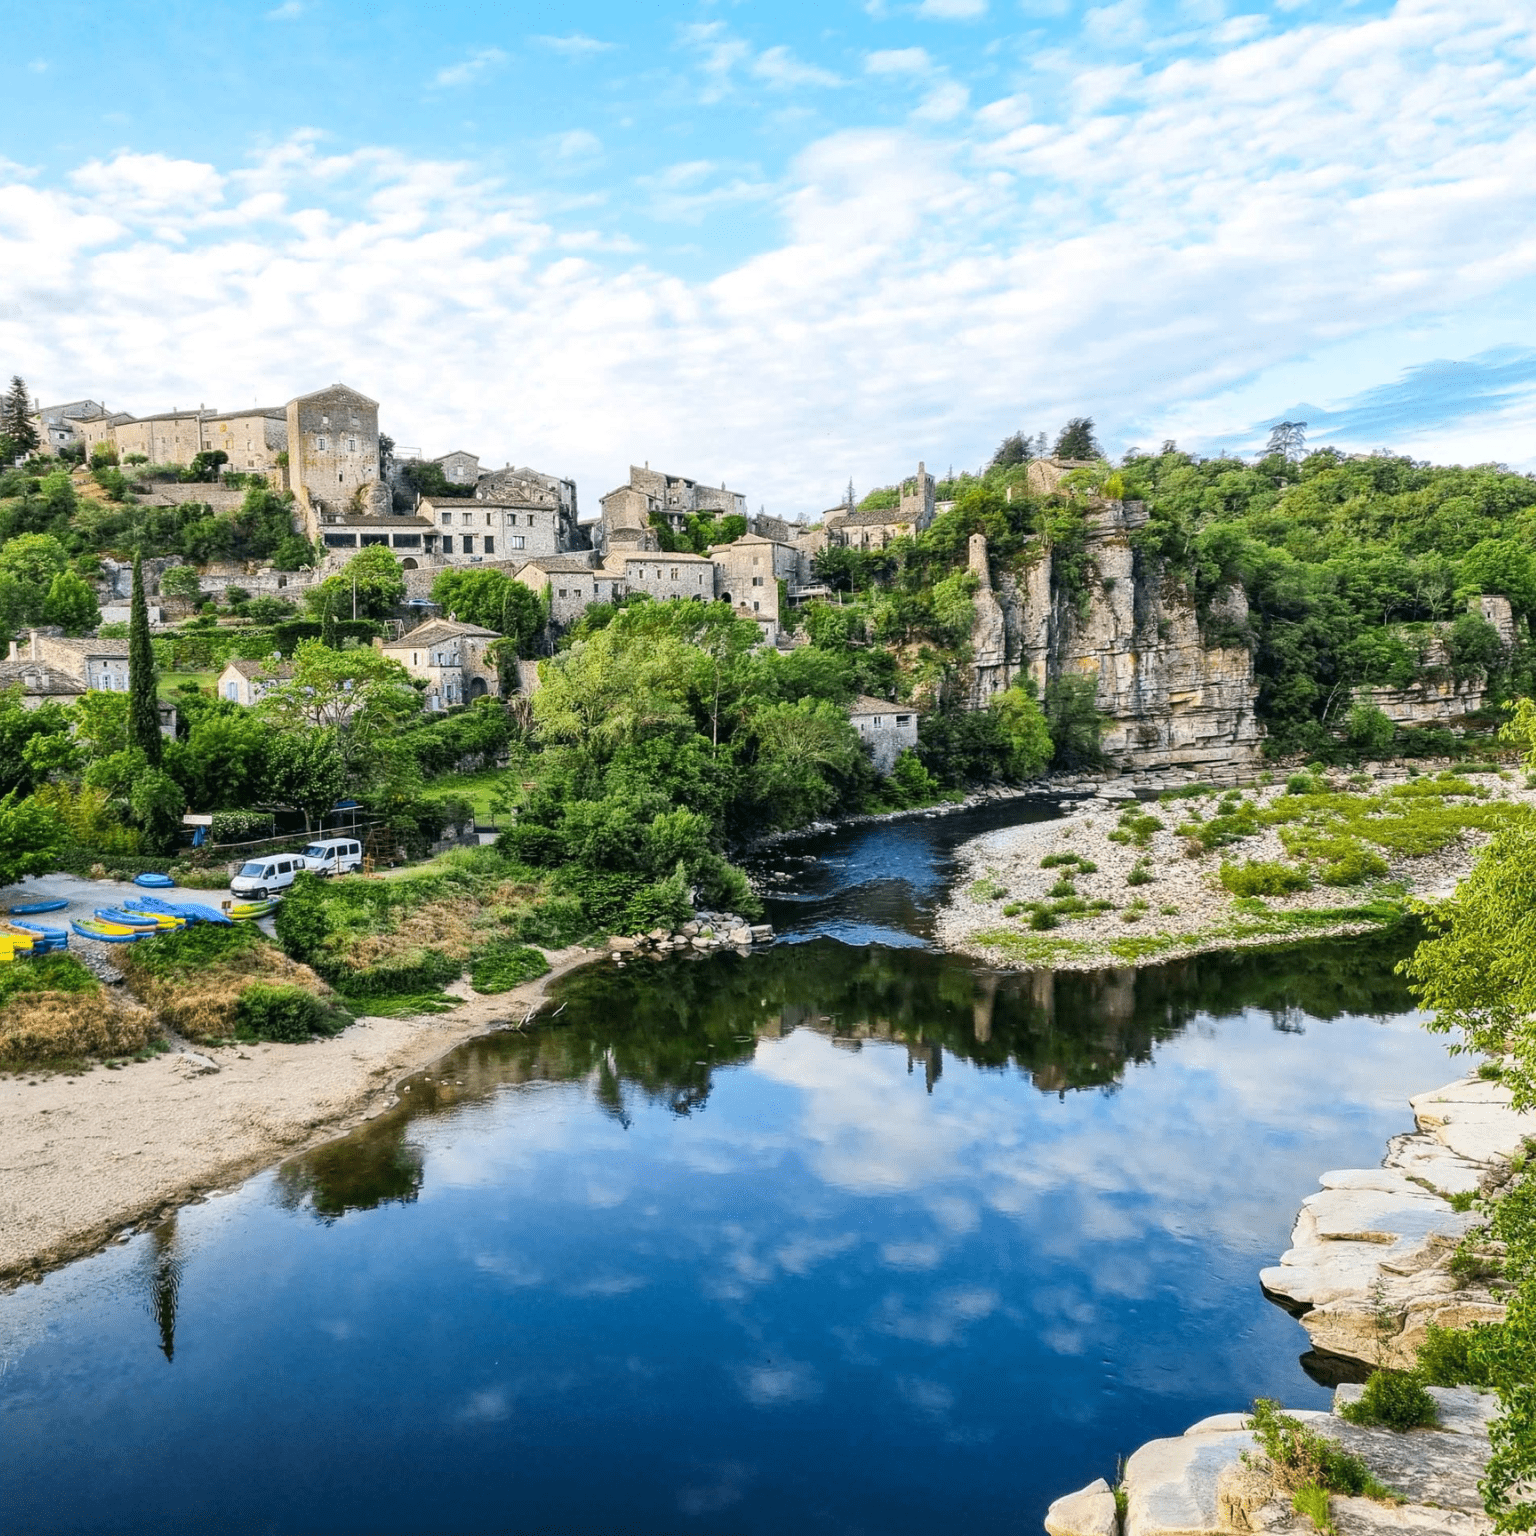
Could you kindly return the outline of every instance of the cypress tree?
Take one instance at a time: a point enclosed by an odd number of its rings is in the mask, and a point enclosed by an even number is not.
[[[162,741],[159,726],[157,675],[151,642],[140,555],[134,558],[129,633],[129,712],[128,729],[130,745],[140,748],[151,765],[159,767],[162,756]]]

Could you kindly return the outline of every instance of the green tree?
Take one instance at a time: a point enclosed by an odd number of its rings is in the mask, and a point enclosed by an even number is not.
[[[20,683],[0,691],[0,793],[15,790],[28,795],[46,776],[50,763],[55,760],[42,744],[51,741],[69,742],[70,720],[68,712],[58,704],[45,704],[35,709],[25,707]]]
[[[141,751],[151,767],[159,768],[162,756],[162,738],[160,732],[158,701],[158,674],[151,642],[142,571],[142,557],[136,554],[133,564],[129,637],[129,680],[128,735],[130,745]]]
[[[432,588],[432,600],[447,614],[455,614],[460,621],[494,629],[512,641],[520,655],[529,655],[533,640],[544,628],[545,612],[538,594],[532,588],[502,571],[490,569],[448,568],[439,575]]]
[[[32,407],[28,390],[21,376],[13,374],[9,387],[0,403],[0,432],[9,440],[12,458],[26,457],[36,452],[40,445],[38,431],[31,421]]]
[[[76,738],[89,759],[103,758],[127,749],[129,745],[129,717],[130,699],[128,694],[91,689],[79,698],[69,710]]]
[[[133,775],[128,797],[130,810],[135,822],[142,827],[154,846],[167,850],[173,846],[186,804],[186,797],[180,785],[165,771],[157,767],[147,765]]]
[[[0,885],[10,885],[28,875],[45,873],[53,868],[66,840],[64,828],[54,816],[32,799],[20,799],[13,789],[0,799]]]
[[[997,766],[1002,776],[1017,781],[1029,780],[1040,774],[1053,758],[1053,743],[1050,729],[1037,701],[1031,684],[1019,683],[992,697],[987,708],[996,721],[996,739],[999,751]],[[1097,747],[1096,725],[1093,746]]]
[[[68,555],[62,543],[52,535],[39,533],[21,533],[8,540],[0,550],[0,577],[10,577],[15,585],[5,584],[15,611],[9,616],[15,625],[42,622],[44,604],[54,579],[68,569]]]
[[[92,588],[73,571],[63,570],[53,577],[42,606],[42,615],[45,622],[62,627],[67,634],[79,636],[93,629],[100,623],[100,610]]]
[[[165,596],[188,599],[195,603],[201,600],[201,577],[196,567],[191,565],[176,565],[163,570],[160,579],[160,591]]]
[[[289,806],[303,812],[307,830],[337,802],[346,787],[346,768],[333,731],[322,731],[292,732],[274,735],[267,744],[264,768],[264,797],[278,804]]]
[[[1053,764],[1066,769],[1099,765],[1104,759],[1099,743],[1104,718],[1096,708],[1097,678],[1085,676],[1063,676],[1047,685],[1045,700],[1045,715],[1053,750]]]
[[[421,713],[420,696],[403,667],[369,647],[336,652],[316,640],[305,640],[295,649],[292,675],[274,686],[257,707],[262,716],[283,733],[329,732],[333,736],[348,788],[362,783],[374,766],[368,759],[383,753],[387,743]]]
[[[1097,460],[1103,456],[1094,434],[1094,423],[1092,418],[1076,417],[1069,420],[1058,435],[1053,452],[1056,458],[1075,460]]]
[[[376,618],[384,616],[405,597],[405,579],[399,561],[387,546],[375,545],[359,550],[340,571],[306,593],[305,602],[316,616],[323,616],[329,606],[339,618],[352,618],[355,594],[357,618]]]

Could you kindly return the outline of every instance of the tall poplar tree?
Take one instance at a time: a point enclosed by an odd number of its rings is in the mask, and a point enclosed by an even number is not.
[[[134,558],[129,631],[129,744],[141,748],[151,765],[158,767],[162,757],[162,740],[159,727],[157,673],[150,639],[148,615],[142,575],[142,557],[137,553]]]

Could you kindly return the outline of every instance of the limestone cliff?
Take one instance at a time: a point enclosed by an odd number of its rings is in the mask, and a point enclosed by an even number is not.
[[[1109,720],[1100,743],[1110,762],[1123,769],[1250,769],[1257,765],[1261,731],[1255,713],[1257,690],[1248,648],[1206,646],[1191,595],[1134,550],[1130,536],[1147,521],[1143,504],[1108,501],[1089,513],[1087,553],[1091,566],[1090,591],[1084,606],[1052,580],[1052,555],[1045,549],[1018,575],[1002,572],[993,580],[984,536],[972,536],[969,563],[978,580],[971,645],[970,702],[975,708],[1025,674],[1043,691],[1052,680],[1075,674],[1096,678],[1098,707]],[[1235,586],[1224,595],[1219,616],[1239,622],[1247,616],[1246,597]]]

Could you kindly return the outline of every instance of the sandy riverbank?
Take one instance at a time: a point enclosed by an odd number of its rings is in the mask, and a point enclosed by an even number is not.
[[[0,1284],[33,1278],[206,1191],[226,1186],[377,1114],[395,1102],[397,1084],[467,1039],[519,1020],[544,1000],[549,983],[605,951],[576,948],[550,953],[550,973],[507,994],[481,998],[462,983],[448,989],[467,999],[452,1012],[426,1017],[360,1019],[336,1038],[299,1045],[264,1043],[176,1051],[114,1070],[99,1066],[79,1076],[23,1074],[0,1078]]]
[[[1222,861],[1286,861],[1279,828],[1270,826],[1225,848],[1191,858],[1187,838],[1175,830],[1195,812],[1207,821],[1217,813],[1216,797],[1149,803],[1138,808],[1163,824],[1142,842],[1113,840],[1126,799],[1111,781],[1097,799],[1077,804],[1061,819],[1006,828],[979,835],[958,849],[959,874],[935,925],[943,945],[1005,968],[1087,969],[1169,959],[1204,951],[1369,931],[1383,920],[1359,911],[1375,900],[1400,908],[1406,898],[1448,895],[1467,873],[1488,834],[1472,829],[1432,855],[1406,858],[1387,853],[1387,873],[1368,883],[1345,887],[1321,885],[1287,895],[1239,900],[1220,884]],[[1050,930],[1032,929],[1030,911],[1004,909],[1051,901],[1051,889],[1066,878],[1085,903],[1101,902],[1106,910],[1061,917]],[[1483,804],[1536,805],[1536,793],[1514,774],[1485,773],[1468,776],[1487,793]],[[1284,795],[1283,784],[1246,788],[1243,797],[1264,809]],[[1075,854],[1097,867],[1089,872],[1065,862],[1042,868],[1042,859]],[[1366,792],[1381,792],[1408,781],[1402,774],[1383,774]],[[1138,864],[1149,878],[1130,883]],[[1344,777],[1336,774],[1333,788],[1344,788]]]

